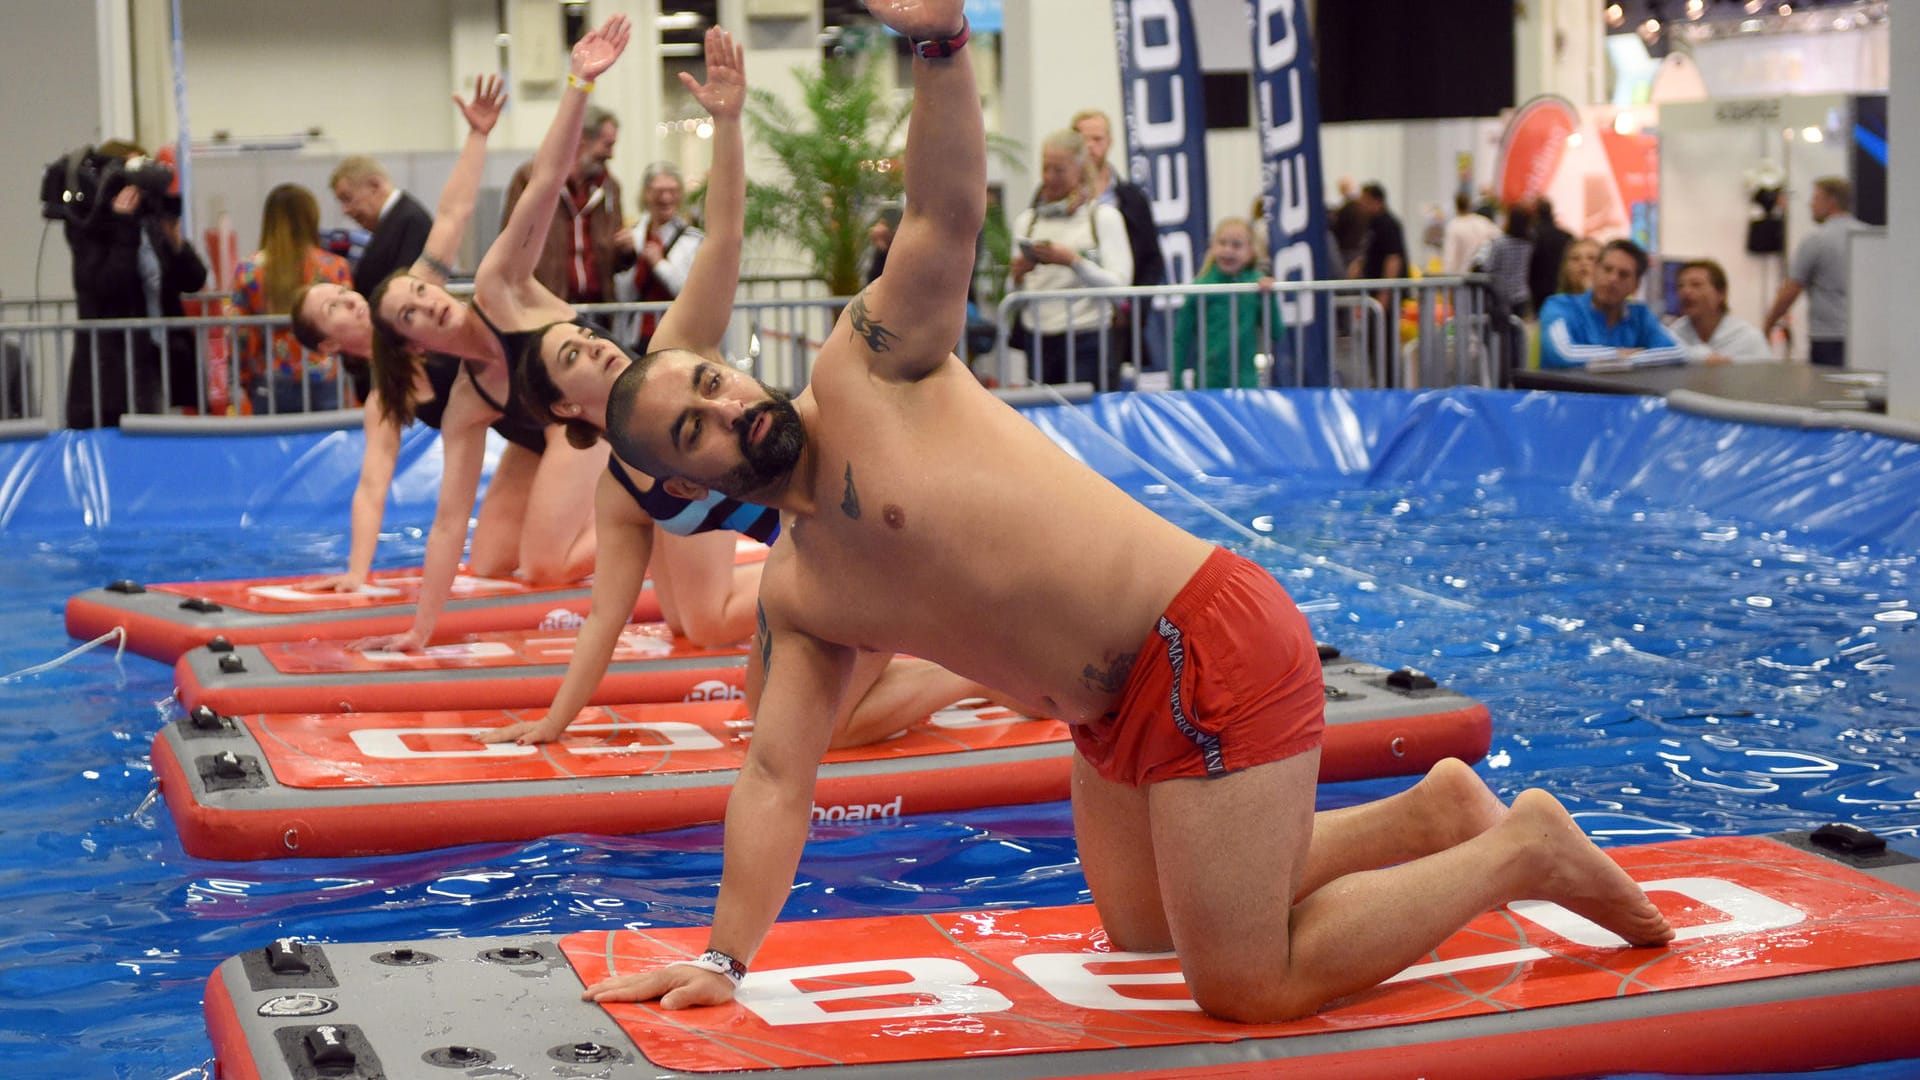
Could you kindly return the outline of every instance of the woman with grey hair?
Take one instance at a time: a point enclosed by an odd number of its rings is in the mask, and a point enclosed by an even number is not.
[[[620,299],[660,302],[671,301],[680,295],[705,234],[681,216],[685,184],[679,167],[670,162],[659,161],[648,166],[643,175],[639,206],[646,216],[636,241],[637,264],[631,275],[622,275],[617,284]],[[634,352],[644,354],[657,328],[660,316],[650,313],[640,315],[635,326],[616,328],[616,338],[633,342]]]
[[[1041,183],[1030,208],[1020,214],[1013,229],[1017,244],[1009,265],[1011,280],[1019,291],[1031,292],[1124,286],[1132,282],[1133,256],[1124,221],[1116,207],[1096,201],[1091,190],[1089,165],[1083,136],[1070,128],[1049,134],[1043,142]],[[1093,298],[1038,301],[1021,309],[1017,340],[1023,343],[1032,363],[1032,378],[1041,383],[1093,382],[1098,390],[1119,390],[1119,355],[1109,335],[1114,309],[1110,300]]]

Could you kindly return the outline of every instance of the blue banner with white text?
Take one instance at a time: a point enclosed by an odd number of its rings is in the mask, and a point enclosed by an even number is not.
[[[1113,0],[1129,178],[1147,191],[1165,265],[1165,285],[1191,282],[1207,252],[1212,228],[1208,205],[1204,88],[1198,50],[1187,0]]]
[[[1319,131],[1320,110],[1306,0],[1247,0],[1254,55],[1254,84],[1262,162],[1262,198],[1267,226],[1271,276],[1282,282],[1316,281],[1339,277],[1332,266],[1322,173]],[[1330,305],[1322,294],[1294,294],[1283,298],[1280,308],[1294,348],[1283,349],[1273,372],[1273,385],[1329,385],[1328,336],[1332,331]],[[1293,357],[1304,360],[1296,370]]]

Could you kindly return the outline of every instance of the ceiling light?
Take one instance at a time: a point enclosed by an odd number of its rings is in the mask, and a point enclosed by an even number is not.
[[[1824,133],[1819,127],[1813,126],[1809,126],[1802,129],[1800,133],[1801,139],[1808,143],[1819,143],[1824,141]]]
[[[1605,17],[1610,26],[1619,27],[1624,21],[1624,8],[1618,3],[1610,3],[1605,10]]]
[[[698,30],[705,27],[706,21],[697,11],[679,11],[659,14],[656,19],[656,28],[661,31],[685,31]]]
[[[1688,18],[1697,20],[1704,15],[1705,7],[1705,0],[1687,0],[1686,7],[1686,13]]]

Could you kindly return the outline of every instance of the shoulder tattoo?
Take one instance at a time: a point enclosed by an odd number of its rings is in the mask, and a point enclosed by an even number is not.
[[[1130,653],[1108,654],[1105,665],[1088,664],[1084,667],[1081,679],[1084,685],[1093,690],[1110,693],[1117,693],[1125,687],[1138,654]]]
[[[756,604],[756,620],[762,666],[762,680],[766,678],[771,666],[771,652],[773,643],[769,631],[763,602]]]
[[[845,487],[840,507],[847,518],[858,520],[861,516],[861,508],[851,469],[851,463],[846,466],[845,479]]]
[[[880,320],[869,313],[863,292],[854,298],[849,307],[850,324],[853,335],[863,339],[868,349],[875,353],[887,353],[899,339],[898,334],[886,328]]]

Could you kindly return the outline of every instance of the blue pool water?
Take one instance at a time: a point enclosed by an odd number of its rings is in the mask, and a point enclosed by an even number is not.
[[[1257,542],[1146,476],[1121,477],[1145,503],[1203,535],[1231,543],[1276,571],[1325,638],[1361,658],[1414,664],[1488,703],[1496,720],[1493,750],[1478,770],[1505,796],[1534,785],[1556,792],[1603,845],[1686,835],[1750,834],[1844,819],[1909,840],[1920,834],[1920,641],[1914,551],[1790,531],[1768,517],[1696,510],[1584,485],[1467,469],[1460,476],[1417,480],[1299,474],[1216,482],[1183,478]],[[0,685],[0,1060],[9,1076],[190,1076],[212,1055],[199,1009],[205,977],[222,958],[285,934],[330,941],[705,923],[720,860],[718,828],[633,838],[571,836],[372,859],[218,863],[185,857],[164,806],[151,801],[150,738],[174,712],[169,667],[97,649],[52,672]],[[787,918],[1083,901],[1067,809],[1059,804],[815,829]],[[173,524],[92,530],[8,528],[0,534],[0,672],[16,670],[66,650],[60,610],[69,594],[121,576],[153,580],[306,572],[342,561],[343,537],[311,525],[210,525],[182,513]],[[382,560],[418,561],[424,512],[402,513]],[[1325,787],[1322,806],[1343,805],[1400,789],[1401,779]],[[1859,1080],[1914,1075],[1920,1062],[1897,1062],[1838,1073]]]

